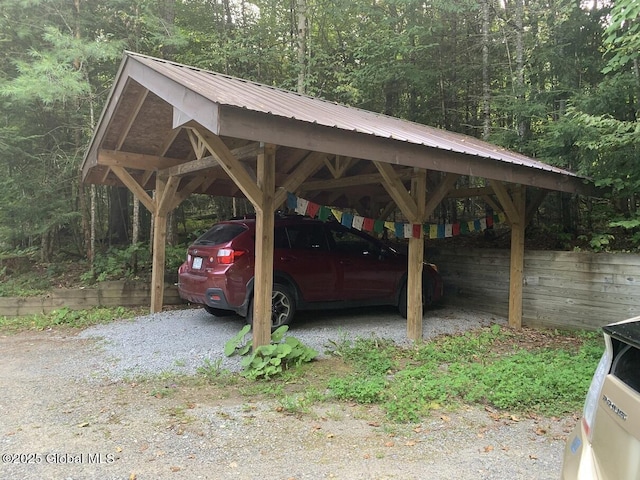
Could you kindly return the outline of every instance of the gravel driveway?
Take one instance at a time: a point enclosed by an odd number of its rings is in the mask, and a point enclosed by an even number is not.
[[[223,369],[238,370],[238,360],[223,357],[223,344],[243,326],[239,317],[217,319],[198,309],[171,311],[93,327],[80,332],[51,331],[0,336],[0,390],[0,454],[0,479],[35,479],[296,479],[558,479],[565,437],[577,419],[522,418],[481,408],[438,413],[419,424],[390,425],[376,408],[344,404],[323,404],[302,415],[287,415],[273,402],[251,401],[251,396],[235,396],[209,385],[165,386],[166,392],[151,391],[140,376],[173,372],[192,374],[207,359],[221,361]],[[322,353],[328,340],[375,336],[406,342],[406,323],[392,308],[324,313],[300,314],[289,333]],[[443,308],[425,314],[423,337],[463,331],[492,323],[505,323],[505,319],[467,310]]]

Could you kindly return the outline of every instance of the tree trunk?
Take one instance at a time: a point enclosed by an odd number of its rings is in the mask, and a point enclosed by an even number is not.
[[[482,91],[483,129],[482,138],[488,141],[491,131],[490,102],[491,96],[489,66],[489,45],[490,13],[490,0],[483,0],[482,5]]]
[[[306,73],[306,60],[307,38],[307,5],[306,0],[297,0],[297,6],[298,28],[297,36],[298,42],[297,57],[298,69],[297,92],[302,94],[306,93],[306,87],[305,83]]]
[[[128,208],[128,196],[129,192],[126,188],[116,187],[110,187],[109,227],[108,228],[110,244],[121,245],[128,243],[129,236],[128,232],[130,220]]]
[[[515,0],[515,22],[516,30],[515,34],[516,40],[516,97],[519,107],[525,102],[524,88],[524,39],[523,41],[524,28],[523,24],[524,20],[524,5],[523,0]],[[526,121],[523,115],[519,112],[516,119],[518,136],[521,142],[525,139],[526,133]]]

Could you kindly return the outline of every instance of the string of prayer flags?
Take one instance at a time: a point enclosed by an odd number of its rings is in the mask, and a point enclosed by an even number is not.
[[[420,238],[422,234],[431,239],[447,238],[482,231],[495,225],[506,221],[505,213],[501,213],[465,222],[430,224],[414,224],[377,220],[346,212],[331,207],[320,205],[308,200],[300,198],[292,193],[288,193],[286,202],[287,208],[301,215],[305,215],[314,218],[316,217],[322,221],[327,221],[331,215],[340,223],[345,226],[368,232],[382,233],[385,228],[390,231],[398,238]]]

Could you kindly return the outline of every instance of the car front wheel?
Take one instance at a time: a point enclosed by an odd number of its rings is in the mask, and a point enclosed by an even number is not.
[[[293,319],[295,311],[295,301],[290,289],[284,285],[277,283],[273,285],[271,313],[271,330],[273,331],[283,325],[289,325]],[[246,323],[253,325],[253,307],[254,303],[252,299],[249,305],[246,318]]]

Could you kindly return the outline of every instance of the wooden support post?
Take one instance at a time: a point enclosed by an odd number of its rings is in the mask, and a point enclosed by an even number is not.
[[[267,144],[257,158],[257,186],[261,193],[261,200],[260,205],[256,205],[256,249],[255,258],[253,331],[253,348],[271,343],[271,316],[273,281],[273,257],[275,217],[275,145]]]
[[[420,234],[418,239],[412,236],[409,240],[408,251],[407,305],[407,335],[410,340],[416,341],[422,339],[423,321],[423,300],[422,296],[423,284],[423,277],[424,245],[422,223],[424,220],[424,213],[426,206],[426,170],[420,169],[416,169],[411,186],[411,195],[417,208],[417,214],[415,218],[411,219],[412,223],[420,224]]]
[[[511,241],[510,274],[509,309],[509,326],[519,329],[522,327],[523,291],[524,249],[524,245],[526,221],[526,190],[523,185],[513,193],[513,204],[516,214],[511,220]]]
[[[156,180],[156,189],[154,214],[153,245],[151,299],[151,305],[150,309],[151,313],[156,313],[161,311],[163,306],[164,284],[165,255],[166,245],[167,221],[167,213],[160,213],[158,206],[163,198],[166,185],[166,180],[158,176]]]

